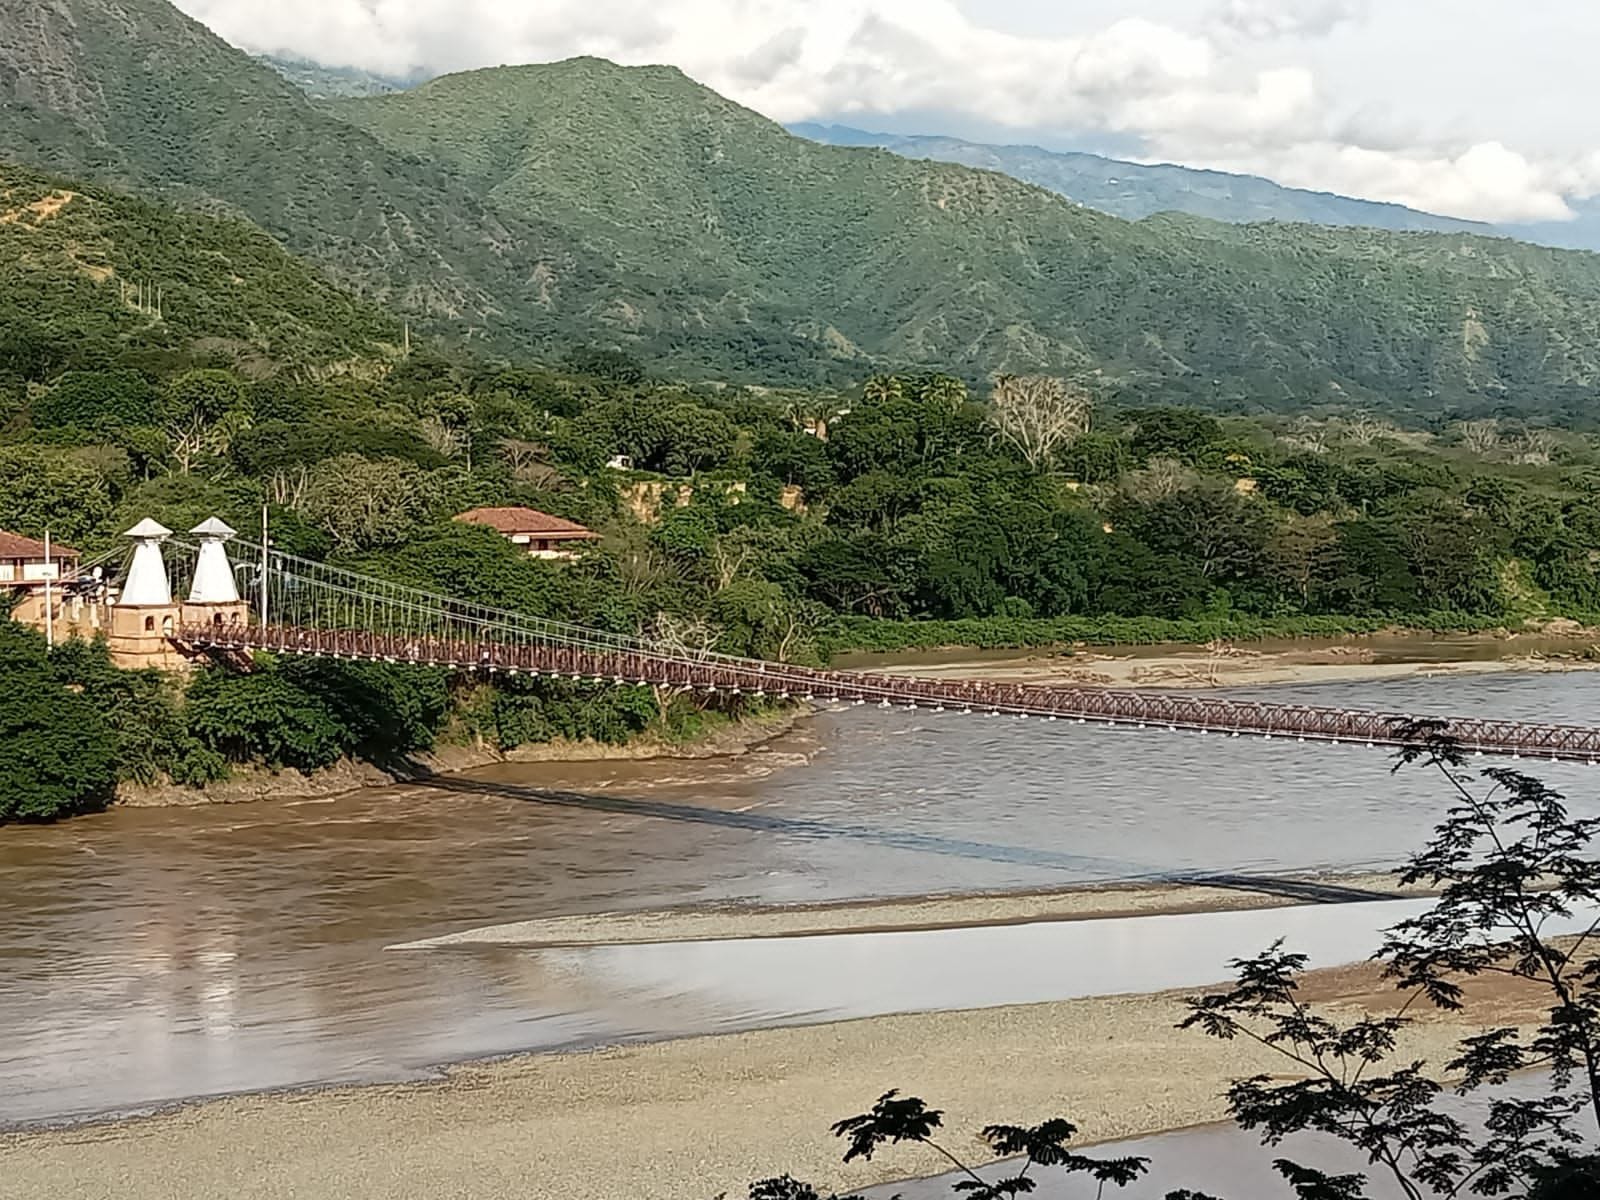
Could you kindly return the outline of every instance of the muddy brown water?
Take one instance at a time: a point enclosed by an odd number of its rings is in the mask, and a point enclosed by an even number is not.
[[[1039,888],[1220,870],[1269,873],[1388,866],[1418,843],[1443,802],[1438,783],[1414,772],[1395,778],[1383,753],[1199,735],[1084,728],[1002,718],[857,710],[822,716],[759,752],[731,761],[495,767],[428,787],[390,786],[328,800],[172,809],[128,809],[54,826],[0,829],[0,1124],[136,1110],[194,1096],[315,1083],[415,1077],[441,1061],[807,1018],[810,1013],[739,1009],[690,953],[654,955],[648,978],[600,969],[602,959],[504,948],[402,954],[383,947],[477,926],[538,916],[742,901],[795,902]],[[1584,722],[1600,717],[1600,675],[1479,676],[1255,690],[1320,703]],[[1595,779],[1579,766],[1536,766],[1591,812]]]

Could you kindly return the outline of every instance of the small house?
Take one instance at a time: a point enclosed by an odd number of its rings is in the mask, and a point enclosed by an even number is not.
[[[526,507],[482,507],[458,514],[455,520],[488,527],[527,551],[531,556],[546,559],[571,559],[583,543],[598,540],[600,535],[577,523]]]
[[[56,620],[63,619],[64,584],[76,579],[81,556],[76,549],[53,543],[47,555],[45,542],[0,530],[0,591],[13,597],[12,616],[17,620],[43,627],[47,624],[45,595],[47,581],[52,585],[51,616]]]

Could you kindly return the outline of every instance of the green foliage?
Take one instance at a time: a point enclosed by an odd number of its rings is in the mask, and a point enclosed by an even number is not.
[[[205,748],[235,763],[258,762],[307,772],[332,765],[342,757],[356,755],[386,763],[431,747],[450,705],[441,671],[311,659],[278,660],[270,656],[258,656],[252,670],[244,674],[216,666],[197,672],[186,690],[184,716],[187,733]]]
[[[254,226],[160,207],[107,189],[65,181],[0,161],[0,317],[0,379],[47,380],[69,371],[33,409],[36,424],[98,430],[109,424],[153,423],[153,397],[145,379],[188,365],[226,365],[255,376],[317,364],[380,357],[395,334],[391,319],[355,300],[290,255]]]
[[[961,647],[1000,649],[1069,646],[1075,643],[1098,645],[1203,644],[1214,640],[1249,641],[1278,638],[1323,637],[1375,633],[1398,625],[1436,633],[1478,632],[1499,627],[1500,620],[1453,613],[1423,613],[1401,619],[1334,616],[1253,617],[1230,614],[1190,619],[1109,616],[1036,619],[1003,616],[946,621],[926,620],[902,621],[847,617],[838,621],[826,644],[832,653],[851,651],[893,652]]]
[[[361,551],[401,543],[418,530],[429,507],[425,480],[414,465],[397,459],[368,459],[356,454],[342,454],[318,463],[308,474],[301,510],[308,521],[326,531],[337,548],[347,551]]]
[[[350,745],[346,731],[323,699],[300,688],[272,663],[258,662],[258,669],[244,675],[215,667],[196,674],[188,689],[186,718],[189,731],[204,745],[234,763],[260,762],[273,767],[288,767],[307,772],[334,764]]]
[[[650,727],[661,713],[650,689],[573,683],[564,680],[516,678],[501,681],[468,710],[473,733],[490,738],[504,750],[559,737],[571,741],[589,740],[621,745]]]
[[[560,566],[532,558],[496,533],[481,526],[451,521],[425,528],[396,548],[346,558],[343,563],[351,568],[447,596],[469,599],[483,604],[537,616],[570,616],[581,606],[581,583]]]
[[[48,528],[62,543],[73,544],[89,537],[111,516],[112,492],[107,480],[85,454],[36,446],[0,445],[0,528],[40,538]]]
[[[270,237],[314,261],[329,277],[360,287],[368,298],[435,315],[457,329],[504,324],[507,312],[530,342],[544,334],[549,271],[577,292],[594,285],[592,261],[557,240],[539,220],[521,220],[489,209],[437,166],[396,154],[311,102],[295,85],[225,42],[163,0],[79,0],[42,10],[28,0],[2,0],[0,9],[0,140],[9,157],[41,167],[185,201],[217,202],[253,220],[271,237],[254,234],[253,246],[293,269],[272,282],[270,293],[289,320],[277,328],[262,309],[251,324],[202,332],[249,339],[291,335],[297,325],[341,329],[370,321],[368,311],[275,249]],[[208,266],[207,300],[228,303],[230,270],[250,282],[253,264],[228,254]],[[148,260],[117,267],[119,276],[177,290],[183,278],[153,252]],[[174,226],[171,244],[182,245],[193,224]],[[132,329],[150,324],[134,314]]]
[[[113,799],[117,776],[117,751],[114,738],[93,703],[69,689],[52,668],[43,636],[7,620],[0,619],[0,743],[0,823],[11,820],[48,820],[105,806]]]
[[[47,427],[75,427],[87,430],[100,430],[152,422],[156,406],[156,393],[146,378],[137,371],[122,369],[106,371],[69,371],[62,375],[48,394],[31,406],[35,424]]]

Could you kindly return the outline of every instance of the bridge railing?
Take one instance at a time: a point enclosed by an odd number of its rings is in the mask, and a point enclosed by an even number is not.
[[[1206,694],[1180,694],[968,680],[935,679],[810,668],[723,656],[701,658],[634,646],[620,648],[568,640],[501,640],[491,629],[476,637],[437,636],[357,630],[235,624],[186,626],[176,632],[177,641],[198,649],[254,650],[433,666],[490,673],[538,674],[668,688],[984,713],[1115,725],[1396,747],[1416,741],[1411,714],[1276,703]],[[1593,762],[1600,756],[1600,728],[1451,717],[1441,729],[1469,751]]]

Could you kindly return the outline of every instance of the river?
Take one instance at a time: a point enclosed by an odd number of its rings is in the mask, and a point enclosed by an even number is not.
[[[653,949],[630,960],[500,947],[420,953],[384,947],[483,925],[538,916],[747,901],[794,902],[1022,889],[1222,870],[1263,874],[1389,866],[1420,842],[1444,802],[1440,781],[1412,769],[1395,778],[1381,751],[871,708],[824,714],[757,752],[734,760],[495,767],[427,786],[394,785],[331,799],[169,809],[124,809],[55,826],[0,829],[0,1123],[34,1123],[147,1108],[190,1097],[316,1083],[417,1077],[442,1062],[503,1053],[826,1017],[813,998],[744,1003],[694,952]],[[1600,707],[1600,675],[1580,673],[1396,680],[1269,689],[1308,703],[1587,722]],[[1594,811],[1585,767],[1526,764]]]

